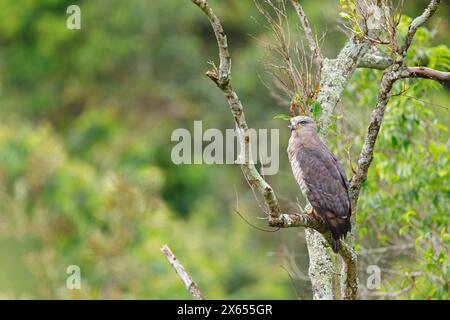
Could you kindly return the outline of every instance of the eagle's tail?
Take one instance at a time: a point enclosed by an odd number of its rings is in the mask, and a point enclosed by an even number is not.
[[[335,218],[327,220],[327,223],[330,230],[332,234],[332,249],[336,254],[339,250],[339,240],[344,238],[351,229],[351,224],[349,220],[350,219],[344,219],[337,217],[335,217]]]
[[[336,253],[338,253],[339,249],[339,244],[338,240],[336,240],[333,236],[332,241],[332,250]]]
[[[350,214],[344,217],[340,217],[330,211],[318,209],[314,208],[313,214],[316,214],[323,218],[326,224],[332,235],[332,239],[331,243],[332,249],[337,254],[339,250],[339,240],[344,239],[347,234],[351,229]]]

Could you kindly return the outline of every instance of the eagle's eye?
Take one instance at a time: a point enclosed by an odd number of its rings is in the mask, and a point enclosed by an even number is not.
[[[299,124],[299,125],[303,125],[302,126],[307,124],[307,121],[303,120],[304,121],[300,121]]]

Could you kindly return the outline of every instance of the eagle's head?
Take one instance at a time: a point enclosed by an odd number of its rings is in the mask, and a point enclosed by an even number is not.
[[[300,136],[307,134],[316,133],[317,131],[315,123],[313,119],[309,117],[305,116],[296,116],[290,120],[290,124],[289,128],[291,129],[291,135]]]

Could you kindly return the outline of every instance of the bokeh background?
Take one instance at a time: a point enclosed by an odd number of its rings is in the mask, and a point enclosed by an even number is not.
[[[206,62],[217,58],[216,44],[207,19],[189,0],[71,1],[55,0],[29,1],[1,0],[0,10],[0,298],[111,299],[144,299],[191,298],[159,250],[166,242],[192,275],[207,298],[311,299],[310,284],[306,276],[308,264],[303,229],[262,232],[244,222],[235,212],[236,208],[252,224],[268,230],[261,212],[237,165],[174,165],[170,159],[172,131],[177,128],[193,129],[193,120],[203,120],[203,128],[233,128],[233,121],[224,97],[204,74],[208,67]],[[449,299],[449,197],[449,116],[450,88],[433,81],[415,80],[399,83],[394,92],[403,94],[391,98],[368,180],[363,189],[358,210],[357,248],[360,252],[360,298],[383,298],[416,299]],[[267,179],[275,188],[285,208],[303,199],[292,176],[285,152],[289,132],[284,121],[272,119],[276,113],[288,113],[288,105],[278,105],[260,79],[270,80],[264,67],[265,50],[257,40],[270,37],[263,20],[252,1],[233,0],[225,1],[209,0],[227,31],[232,56],[234,86],[244,103],[248,122],[252,128],[280,128],[280,173]],[[338,108],[335,124],[330,130],[330,144],[350,176],[349,154],[355,164],[375,99],[381,72],[369,70],[357,70]],[[437,15],[418,34],[409,54],[410,64],[425,65],[445,70],[450,69],[449,5],[445,0]],[[314,29],[323,35],[323,51],[332,58],[344,43],[347,36],[339,29],[339,0],[302,1]],[[66,9],[71,3],[81,6],[82,30],[68,30]],[[81,267],[82,290],[68,290],[66,269],[70,264]],[[380,266],[382,273],[380,290],[367,290],[368,265]],[[405,1],[404,14],[416,17],[428,1]],[[289,9],[290,18],[294,24],[297,16]],[[405,16],[401,25],[404,33],[408,20]]]

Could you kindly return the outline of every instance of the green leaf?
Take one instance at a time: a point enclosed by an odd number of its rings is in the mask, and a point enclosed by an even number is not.
[[[286,120],[288,121],[293,117],[285,114],[277,114],[273,117],[273,119],[277,119]]]
[[[340,12],[339,15],[344,19],[345,19],[349,20],[350,18],[349,14],[348,14],[344,12]]]
[[[317,122],[320,118],[322,114],[322,107],[319,101],[316,100],[311,104],[310,108],[313,115],[314,120]]]

